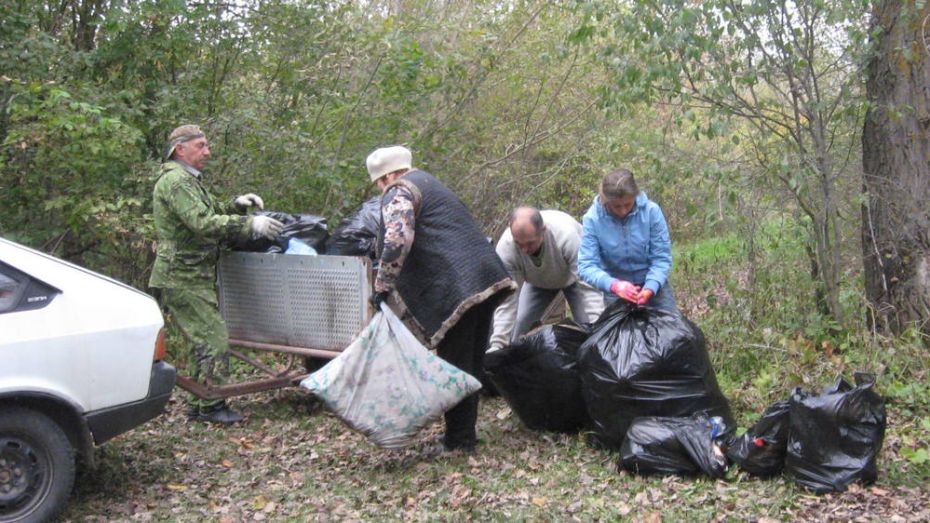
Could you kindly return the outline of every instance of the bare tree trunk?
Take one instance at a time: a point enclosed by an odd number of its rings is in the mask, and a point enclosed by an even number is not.
[[[9,106],[13,99],[13,90],[11,84],[12,80],[5,77],[0,77],[0,143],[4,143],[8,134],[10,123],[10,113]]]
[[[838,238],[839,232],[836,217],[837,212],[834,195],[834,188],[831,176],[831,167],[825,153],[817,161],[821,185],[822,207],[817,214],[817,218],[814,222],[817,251],[816,259],[819,266],[820,275],[824,286],[824,293],[822,297],[826,303],[826,307],[832,317],[840,324],[844,324],[844,316],[839,297],[841,273],[839,259],[840,247]]]
[[[82,0],[79,2],[75,1],[72,6],[73,24],[73,39],[75,50],[80,51],[90,51],[94,49],[96,45],[95,39],[98,25],[104,8],[104,0]]]
[[[750,296],[756,296],[757,290],[758,255],[756,241],[755,242],[758,227],[757,218],[757,210],[756,201],[751,191],[749,202],[743,201],[740,204],[745,207],[746,225],[745,237],[747,238],[747,285]],[[759,300],[749,300],[750,308],[750,320],[754,323],[761,315],[760,305]]]
[[[827,298],[827,280],[822,275],[822,265],[819,260],[821,251],[819,237],[816,230],[811,233],[812,239],[805,243],[805,252],[808,258],[810,269],[811,280],[819,283],[813,288],[814,296],[814,300],[818,310],[821,314],[830,315],[830,310]],[[818,226],[814,225],[815,229]]]
[[[910,327],[917,327],[925,334],[930,334],[930,163],[930,53],[922,34],[930,29],[930,3],[918,8],[914,0],[879,0],[872,9],[873,34],[881,30],[874,53],[868,65],[867,94],[870,103],[863,130],[864,187],[869,199],[863,207],[862,233],[866,296],[874,309],[870,318],[873,329],[897,334]]]

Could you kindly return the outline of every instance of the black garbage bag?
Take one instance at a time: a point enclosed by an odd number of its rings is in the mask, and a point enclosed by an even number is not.
[[[786,469],[798,485],[818,493],[845,491],[850,484],[856,481],[867,483],[874,482],[877,477],[876,461],[882,445],[886,423],[884,399],[874,391],[874,376],[856,373],[855,377],[856,387],[852,386],[841,377],[817,395],[805,393],[800,389],[795,390],[790,400],[790,432],[787,451]]]
[[[723,478],[727,470],[727,463],[724,451],[724,443],[730,435],[730,430],[719,416],[712,419],[702,412],[689,417],[637,417],[630,426],[620,450],[619,468],[638,474],[682,475],[689,476],[703,473],[714,478]]]
[[[381,195],[369,199],[364,203],[349,217],[341,221],[333,233],[327,244],[327,254],[350,256],[367,256],[373,260],[377,258],[377,240],[379,233],[381,221]]]
[[[487,354],[485,358],[485,372],[496,389],[504,398],[524,424],[530,429],[563,432],[576,431],[590,423],[583,401],[581,390],[581,382],[577,369],[576,355],[578,348],[588,336],[588,332],[584,327],[568,322],[557,325],[546,325],[523,336],[509,346]]]
[[[293,215],[294,221],[285,225],[277,242],[282,251],[267,251],[270,252],[283,252],[287,250],[289,239],[300,239],[319,253],[323,253],[326,249],[326,245],[329,235],[327,222],[326,218],[319,216],[307,214],[301,214],[299,215]]]
[[[249,238],[236,240],[229,245],[230,249],[238,251],[257,252],[266,252],[270,249],[280,248],[277,242],[263,238]],[[286,225],[294,221],[293,215],[286,213],[275,211],[259,211],[253,214],[268,216],[277,220]]]
[[[727,450],[727,457],[743,470],[750,474],[762,477],[768,477],[780,473],[784,467],[789,431],[789,400],[784,400],[775,403],[766,409],[760,420],[743,434],[732,441]]]
[[[609,306],[593,326],[592,334],[579,349],[579,366],[585,403],[594,425],[592,444],[618,450],[633,418],[649,416],[686,417],[698,412],[722,417],[728,426],[734,426],[728,402],[720,391],[701,330],[679,312],[637,306],[620,300]]]
[[[285,225],[277,240],[270,240],[263,238],[253,238],[239,241],[231,245],[232,250],[255,252],[282,253],[286,251],[291,238],[300,239],[320,253],[325,251],[328,237],[328,228],[326,219],[320,216],[305,214],[292,214],[275,211],[257,211],[254,215],[268,216],[277,220]]]

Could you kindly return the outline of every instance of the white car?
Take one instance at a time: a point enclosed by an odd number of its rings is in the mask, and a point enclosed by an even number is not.
[[[165,362],[164,321],[154,298],[112,279],[10,241],[0,238],[0,522],[41,521],[52,519],[64,508],[74,481],[76,458],[93,467],[94,447],[159,415],[169,400],[176,376],[175,368]]]

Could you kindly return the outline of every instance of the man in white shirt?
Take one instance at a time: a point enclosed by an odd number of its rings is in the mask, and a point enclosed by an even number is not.
[[[582,225],[568,214],[555,210],[539,210],[533,207],[517,207],[511,215],[509,226],[498,242],[496,251],[519,288],[518,292],[510,295],[495,311],[489,350],[498,350],[528,331],[539,320],[546,309],[561,291],[568,301],[574,320],[579,323],[593,323],[604,309],[603,294],[577,278],[577,256],[582,236]]]

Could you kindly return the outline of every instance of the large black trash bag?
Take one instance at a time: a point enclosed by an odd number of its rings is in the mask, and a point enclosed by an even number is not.
[[[568,322],[557,325],[546,325],[523,336],[509,346],[487,354],[485,358],[485,370],[492,383],[525,425],[530,429],[563,432],[576,431],[590,423],[583,401],[580,378],[577,371],[576,355],[578,348],[588,336],[588,331],[581,326]]]
[[[595,429],[591,444],[618,450],[633,418],[648,416],[684,417],[700,412],[722,417],[729,426],[734,426],[728,402],[720,391],[701,330],[679,312],[637,306],[620,300],[609,306],[593,326],[592,334],[579,350],[579,369],[582,380],[582,392]]]
[[[630,426],[620,450],[619,468],[638,474],[695,475],[702,473],[714,478],[723,478],[728,470],[723,445],[730,436],[730,429],[720,417],[712,419],[702,412],[689,417],[637,417]]]
[[[376,250],[381,221],[381,196],[376,196],[363,203],[351,216],[341,221],[333,233],[327,244],[327,254],[351,256],[367,256],[372,259],[377,258]]]
[[[727,457],[744,471],[756,476],[767,477],[780,473],[784,467],[789,433],[789,400],[784,400],[775,403],[766,409],[759,421],[731,443],[727,451]]]
[[[817,395],[805,393],[799,389],[795,390],[790,400],[790,433],[787,452],[786,469],[798,485],[818,493],[845,491],[850,484],[857,480],[866,483],[874,482],[877,477],[876,461],[882,445],[886,423],[884,399],[874,391],[874,376],[856,373],[856,387],[852,386],[841,377]]]
[[[254,215],[268,216],[277,220],[285,225],[277,240],[271,240],[263,238],[252,238],[234,243],[231,248],[238,251],[281,253],[286,252],[290,238],[296,238],[302,240],[318,252],[324,252],[328,235],[328,228],[326,219],[319,216],[307,214],[291,214],[275,211],[258,211]]]

